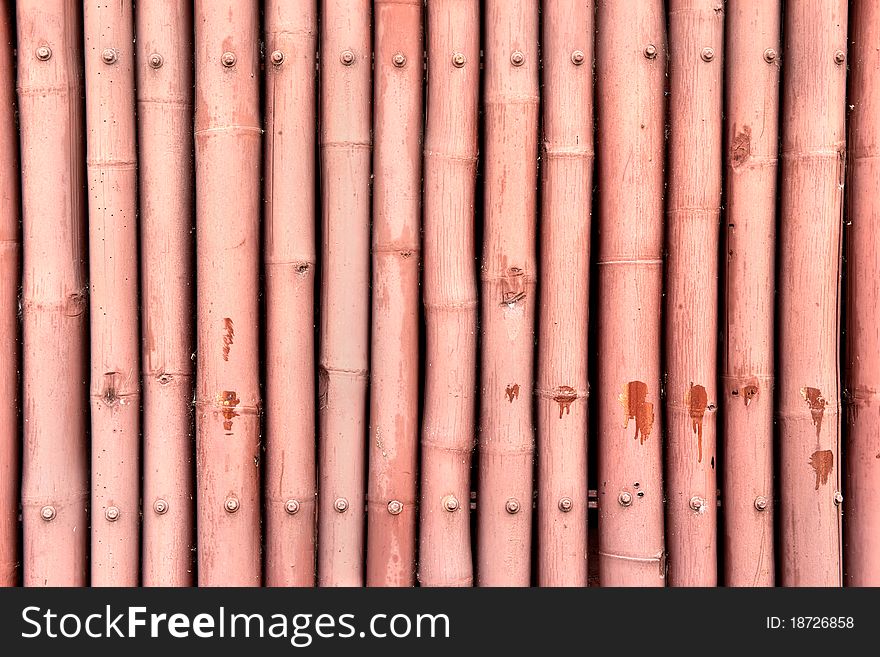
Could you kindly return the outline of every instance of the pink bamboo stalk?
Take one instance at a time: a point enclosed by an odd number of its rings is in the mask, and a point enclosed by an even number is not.
[[[597,380],[603,383],[598,401],[599,545],[599,575],[603,586],[664,586],[666,574],[664,543],[661,378],[661,327],[664,165],[666,43],[665,20],[662,1],[623,3],[613,0],[602,0],[598,7],[596,83],[599,142],[599,244],[598,355]]]
[[[139,411],[140,407],[138,345],[137,268],[137,172],[136,167],[133,26],[132,2],[104,3],[95,0],[84,1],[84,25],[90,277],[91,289],[91,446],[92,486],[91,581],[94,586],[135,586],[139,580]]]
[[[538,400],[538,494],[537,503],[538,583],[542,586],[587,586],[587,396],[588,392],[587,363],[590,219],[593,159],[592,110],[593,4],[579,0],[545,0],[543,11],[543,98],[542,261],[540,329],[536,396]]]
[[[421,0],[375,0],[374,121],[373,266],[371,372],[367,550],[367,586],[411,586],[414,581],[418,433],[419,355],[419,283],[423,50]]]
[[[259,36],[258,3],[209,0],[195,1],[195,55],[196,89],[195,137],[197,240],[197,338],[196,419],[198,585],[258,586],[261,582],[259,461],[260,457],[258,354],[258,293],[261,137],[259,102]]]
[[[316,249],[315,242],[315,79],[317,6],[315,0],[271,0],[265,4],[266,56],[265,119],[266,123],[265,160],[266,392],[266,469],[265,492],[266,534],[266,584],[270,586],[313,586],[315,581],[315,528],[316,481],[315,462],[314,307]]]
[[[476,348],[477,334],[477,283],[475,267],[474,202],[478,142],[480,6],[475,0],[431,0],[427,3],[428,77],[427,117],[424,156],[424,301],[426,322],[425,401],[422,442],[419,542],[419,583],[424,586],[471,586],[473,582],[469,502],[471,457],[475,438]]]
[[[18,138],[13,109],[15,105],[15,77],[13,7],[7,2],[0,9],[0,103],[6,110],[0,120],[0,170],[4,171],[0,185],[0,506],[0,586],[15,586],[18,578],[19,437],[18,428],[18,341],[19,333],[17,307],[21,257],[20,252],[19,217]]]
[[[536,216],[538,102],[538,2],[534,0],[518,3],[490,0],[485,3],[485,195],[484,218],[485,231],[482,267],[482,323],[483,327],[477,564],[478,585],[487,586],[529,585],[530,579],[533,447],[532,419],[534,318],[537,262],[535,250]]]
[[[171,0],[139,0],[136,5],[137,89],[138,102],[142,305],[143,330],[142,339],[144,497],[142,583],[146,586],[190,586],[194,583],[193,567],[194,528],[193,507],[192,417],[194,329],[193,241],[192,100],[192,5]]]
[[[785,72],[783,82],[781,208],[781,261],[779,271],[779,380],[778,407],[780,454],[781,585],[786,586],[838,586],[841,582],[841,517],[838,505],[840,488],[839,369],[839,287],[842,207],[844,179],[847,3],[843,0],[796,0],[785,3]]]
[[[87,416],[87,303],[83,143],[80,8],[75,0],[21,0],[16,3],[17,17],[18,83],[22,181],[23,234],[23,451],[22,496],[23,522],[23,579],[25,586],[81,586],[86,584],[88,473],[86,428]]]
[[[669,556],[669,584],[676,586],[713,586],[717,583],[716,511],[717,305],[718,248],[721,177],[723,7],[716,0],[670,0],[669,6],[670,90],[669,196],[667,206],[668,233],[667,316],[666,350],[668,375],[666,388],[668,423],[667,545]]]
[[[721,395],[725,402],[724,470],[723,489],[725,537],[725,584],[732,586],[770,586],[774,585],[773,436],[773,348],[775,224],[778,137],[781,3],[767,0],[734,0],[727,4],[727,45],[725,55],[727,98],[727,220],[725,336]]]
[[[847,520],[844,526],[846,584],[853,586],[880,586],[880,513],[875,498],[880,482],[880,337],[876,327],[876,319],[880,310],[880,293],[876,286],[880,271],[878,256],[880,251],[880,142],[880,53],[875,46],[880,40],[880,4],[862,0],[853,4],[851,39],[852,49],[850,72],[849,189],[848,222],[851,226],[848,237],[848,328],[847,379],[849,410],[846,416],[849,428],[846,468]]]
[[[321,16],[320,139],[322,208],[321,336],[319,382],[319,417],[318,583],[322,586],[363,586],[365,468],[369,342],[371,98],[371,52],[370,3],[363,0],[322,0]]]

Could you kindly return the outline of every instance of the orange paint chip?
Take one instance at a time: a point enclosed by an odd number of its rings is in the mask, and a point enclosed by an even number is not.
[[[828,478],[833,466],[833,454],[831,450],[823,450],[819,451],[815,451],[812,455],[809,462],[815,472],[816,476],[815,490],[819,490],[820,484],[827,484]]]
[[[654,420],[653,405],[646,401],[647,393],[647,385],[640,381],[631,381],[623,385],[623,391],[618,398],[625,411],[625,421],[624,428],[628,428],[629,419],[635,419],[635,430],[634,439],[640,439],[640,444],[644,444],[651,432]]]

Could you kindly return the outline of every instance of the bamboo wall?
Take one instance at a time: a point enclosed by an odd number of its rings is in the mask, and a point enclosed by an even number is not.
[[[880,482],[880,330],[880,168],[880,5],[870,0],[708,0],[331,0],[197,1],[3,0],[0,26],[0,583],[5,585],[284,586],[827,586],[880,584],[880,508],[871,500]]]

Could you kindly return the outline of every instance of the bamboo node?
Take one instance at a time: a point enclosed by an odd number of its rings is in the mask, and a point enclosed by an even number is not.
[[[50,48],[46,45],[42,45],[37,48],[35,52],[35,55],[39,61],[46,61],[51,58],[52,52]]]
[[[118,55],[115,49],[111,48],[107,48],[103,50],[101,57],[104,64],[110,65],[114,64],[118,59]]]

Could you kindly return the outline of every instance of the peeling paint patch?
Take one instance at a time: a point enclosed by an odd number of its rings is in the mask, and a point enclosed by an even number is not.
[[[230,348],[234,341],[234,325],[232,319],[227,317],[223,321],[224,326],[223,347],[223,360],[228,362],[229,358]]]
[[[820,434],[826,403],[819,388],[805,387],[800,390],[802,396],[809,406],[813,423],[816,428],[816,436],[818,440]]]
[[[751,140],[751,126],[745,125],[738,133],[734,125],[734,135],[731,142],[730,151],[730,160],[732,168],[736,170],[744,164],[749,158],[751,154],[750,148]]]
[[[757,397],[759,390],[757,385],[753,383],[743,385],[740,391],[744,403],[747,408],[756,396]]]
[[[235,391],[221,391],[218,395],[218,402],[221,406],[221,410],[224,420],[223,425],[224,431],[231,431],[234,418],[240,415],[234,408],[239,405],[240,401]]]
[[[708,404],[707,392],[704,386],[700,385],[695,385],[691,382],[690,387],[686,396],[686,404],[689,410],[689,414],[692,421],[692,429],[698,438],[698,462],[702,462],[702,448],[703,420]]]
[[[510,306],[515,304],[526,296],[524,271],[522,268],[513,266],[507,269],[502,280],[502,295],[501,306],[507,305]]]
[[[573,387],[567,386],[559,386],[557,389],[557,393],[553,398],[559,405],[559,419],[562,419],[564,412],[570,415],[570,407],[573,402],[577,400],[577,392]]]
[[[815,490],[819,490],[820,484],[827,484],[829,475],[833,467],[833,454],[831,450],[823,450],[819,451],[815,451],[812,455],[809,462],[815,472],[816,476]]]
[[[505,393],[509,402],[512,403],[519,395],[520,388],[519,384],[511,384],[505,388]]]
[[[647,385],[640,381],[631,381],[623,385],[623,391],[618,398],[624,409],[625,415],[625,421],[624,428],[628,428],[629,419],[635,420],[635,430],[634,439],[640,439],[640,444],[644,444],[651,432],[654,420],[653,405],[646,401],[647,393]]]

